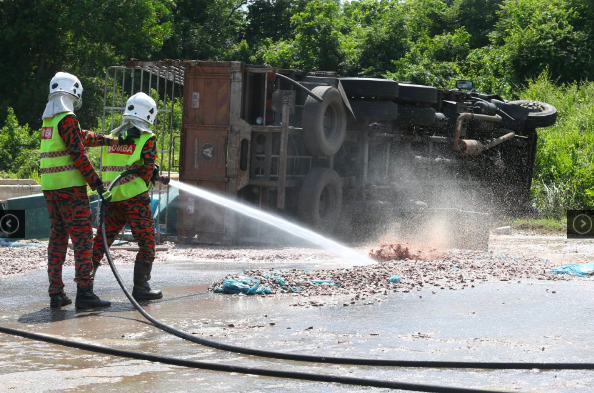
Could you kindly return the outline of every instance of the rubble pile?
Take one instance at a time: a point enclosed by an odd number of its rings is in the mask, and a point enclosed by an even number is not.
[[[443,251],[440,259],[415,259],[411,258],[387,260],[388,256],[419,255],[397,245],[382,245],[379,250],[372,250],[371,255],[378,255],[378,264],[348,268],[313,270],[291,269],[286,270],[264,269],[246,270],[240,273],[231,274],[211,285],[210,291],[221,292],[225,280],[242,281],[251,284],[258,284],[259,288],[269,288],[269,292],[254,292],[261,295],[291,293],[295,296],[307,297],[325,295],[349,295],[353,302],[386,295],[391,292],[401,292],[406,293],[430,287],[433,293],[440,290],[460,290],[474,286],[477,282],[496,281],[508,281],[526,279],[551,280],[569,280],[573,277],[561,275],[551,275],[548,261],[535,257],[515,257],[500,253],[464,250]],[[397,275],[401,278],[398,282],[390,282],[390,278]],[[303,305],[307,303],[300,302],[296,305]],[[241,296],[246,293],[237,293]]]
[[[428,252],[424,252],[420,249],[414,250],[414,246],[410,244],[397,242],[393,243],[387,242],[383,241],[377,249],[372,249],[369,253],[370,258],[380,261],[386,261],[406,259],[425,260],[437,258],[431,258],[430,255],[437,255],[437,249],[432,249]]]

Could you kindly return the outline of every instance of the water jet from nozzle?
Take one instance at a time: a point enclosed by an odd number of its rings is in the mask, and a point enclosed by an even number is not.
[[[275,215],[260,210],[209,191],[171,179],[169,185],[196,196],[260,221],[298,237],[322,248],[353,263],[360,265],[365,265],[375,263],[372,259],[362,255],[347,247],[335,241],[325,237],[315,232],[290,222]]]

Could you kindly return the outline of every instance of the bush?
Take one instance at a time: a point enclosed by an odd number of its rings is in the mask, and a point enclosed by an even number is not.
[[[28,125],[21,126],[12,108],[8,108],[6,120],[4,125],[0,130],[0,177],[10,177],[27,178],[36,176],[39,168],[39,159],[40,131],[31,131]]]
[[[558,111],[558,120],[554,126],[539,130],[539,139],[533,181],[532,192],[534,204],[545,217],[559,218],[564,217],[566,209],[581,209],[594,207],[594,108],[591,104],[594,100],[594,82],[574,83],[558,86],[552,83],[543,72],[539,78],[530,82],[526,91],[522,94],[522,98],[543,101],[554,105]]]

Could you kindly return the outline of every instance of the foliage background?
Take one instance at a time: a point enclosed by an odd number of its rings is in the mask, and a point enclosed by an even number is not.
[[[559,122],[553,127],[541,130],[533,190],[534,202],[546,215],[558,216],[567,208],[594,206],[593,127],[594,69],[591,65],[594,52],[594,3],[590,0],[153,0],[63,0],[0,0],[0,114],[0,176],[35,176],[40,116],[46,103],[49,79],[59,70],[76,74],[83,82],[85,103],[77,115],[85,129],[97,129],[102,104],[105,69],[131,58],[144,60],[181,59],[242,60],[250,63],[313,70],[333,70],[348,76],[383,77],[403,81],[449,88],[456,79],[472,79],[481,91],[499,93],[508,99],[533,98],[554,104],[559,110]]]

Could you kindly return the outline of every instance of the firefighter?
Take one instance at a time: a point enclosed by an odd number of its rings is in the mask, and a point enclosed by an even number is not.
[[[81,106],[83,87],[77,77],[69,73],[59,72],[50,81],[48,102],[42,117],[43,121],[41,136],[40,159],[40,173],[42,190],[47,203],[50,222],[50,232],[48,248],[48,268],[50,307],[57,308],[73,303],[65,293],[62,278],[62,267],[65,261],[69,236],[73,243],[75,263],[75,281],[77,285],[76,308],[109,307],[111,302],[101,300],[93,291],[92,266],[92,224],[90,207],[87,192],[87,185],[98,192],[101,199],[108,203],[110,196],[88,158],[85,147],[125,143],[126,134],[117,139],[82,130],[74,111]]]
[[[128,99],[123,117],[123,124],[111,132],[115,135],[137,129],[141,134],[126,145],[104,147],[102,155],[103,168],[102,172],[103,180],[108,186],[123,170],[132,169],[136,172],[123,178],[112,189],[112,200],[107,206],[104,223],[107,243],[107,247],[111,246],[117,235],[127,222],[129,224],[132,234],[139,248],[135,261],[133,279],[134,284],[132,295],[137,300],[152,300],[162,298],[162,291],[151,289],[149,282],[155,256],[155,229],[149,192],[155,180],[158,180],[158,168],[155,164],[157,155],[156,148],[156,137],[149,128],[154,124],[157,113],[157,107],[155,101],[145,93],[137,93]],[[98,268],[105,252],[103,238],[99,232],[94,239],[93,258],[94,272]]]

